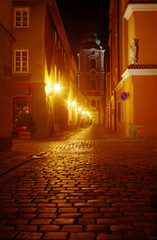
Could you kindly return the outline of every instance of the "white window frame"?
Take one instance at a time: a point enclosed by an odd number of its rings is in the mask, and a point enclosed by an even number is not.
[[[19,8],[15,8],[14,11],[14,27],[17,28],[29,28],[29,7],[17,7]],[[24,12],[28,13],[27,14],[26,26],[24,23],[25,19],[24,21]],[[19,20],[17,20],[17,12],[20,12],[21,13],[21,17],[20,15]],[[20,24],[17,24],[18,23]]]
[[[17,73],[28,73],[29,71],[29,50],[27,49],[15,49],[14,52],[14,72]],[[26,59],[23,59],[25,56],[23,56],[24,51],[25,52],[28,54],[26,54]],[[18,57],[16,53],[19,53],[19,55]],[[19,58],[19,59],[16,58],[20,57]],[[16,69],[19,68],[19,70]],[[23,69],[26,68],[26,70]]]

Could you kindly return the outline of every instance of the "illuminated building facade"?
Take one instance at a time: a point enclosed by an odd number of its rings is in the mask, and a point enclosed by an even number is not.
[[[0,7],[0,151],[9,150],[11,149],[12,142],[11,131],[11,81],[12,51],[12,45],[14,41],[14,39],[11,33],[12,33],[11,23],[12,9],[12,1],[10,0],[7,1],[7,5],[5,0],[2,0],[3,7]]]
[[[106,126],[122,135],[129,137],[140,136],[157,136],[157,110],[156,112],[157,96],[156,92],[157,86],[157,35],[156,31],[157,15],[157,0],[122,0],[116,1],[110,0],[109,14],[110,20],[109,33],[110,63],[109,62],[110,68],[106,74]]]
[[[104,116],[105,112],[104,97],[105,78],[104,63],[104,52],[105,52],[100,45],[100,41],[97,37],[96,33],[90,32],[92,33],[87,33],[87,34],[82,40],[81,46],[78,55],[78,84],[79,88],[87,98],[90,111],[92,114],[92,123],[95,124],[99,124],[103,125],[105,117]]]
[[[55,0],[31,0],[26,1],[20,0],[13,0],[13,34],[16,40],[17,41],[13,44],[13,48],[12,87],[12,98],[13,120],[13,128],[14,132],[18,131],[23,136],[29,137],[33,131],[33,138],[49,137],[55,131],[60,131],[75,127],[78,123],[76,108],[71,106],[71,102],[73,101],[85,104],[85,99],[83,94],[79,93],[77,87],[77,69],[61,19],[58,10]]]

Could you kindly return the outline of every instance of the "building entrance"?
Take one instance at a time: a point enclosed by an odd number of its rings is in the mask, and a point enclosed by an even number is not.
[[[27,137],[31,137],[32,124],[31,109],[31,98],[27,96],[21,96],[19,97],[14,97],[13,100],[13,135],[16,136]]]

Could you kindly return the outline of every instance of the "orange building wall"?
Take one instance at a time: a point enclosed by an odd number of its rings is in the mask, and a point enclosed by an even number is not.
[[[127,21],[123,16],[127,5],[130,4],[128,0],[122,0],[116,1],[110,0],[110,9],[109,13],[110,17],[110,34],[109,43],[111,58],[111,76],[110,80],[111,84],[111,90],[116,92],[116,99],[109,97],[109,89],[110,83],[107,81],[107,99],[108,97],[107,107],[110,103],[109,119],[110,125],[114,129],[113,113],[114,107],[114,103],[116,103],[115,111],[116,113],[116,133],[123,134],[128,137],[134,135],[134,130],[136,136],[157,136],[157,95],[156,91],[157,89],[157,76],[153,75],[149,76],[147,75],[139,76],[140,72],[134,65],[136,77],[131,75],[126,78],[122,84],[122,76],[130,63],[130,46],[134,38],[136,38],[138,42],[137,51],[137,64],[157,64],[157,36],[156,32],[157,26],[157,12],[155,11],[133,11],[133,12]],[[119,80],[117,74],[118,64],[117,59],[118,54],[116,49],[117,45],[116,35],[117,33],[117,23],[119,21],[119,63],[120,71]],[[120,95],[123,91],[128,93],[129,97],[125,102],[121,100]],[[120,121],[118,118],[118,103],[120,103]],[[119,5],[119,19],[117,19],[117,2]],[[117,85],[117,80],[121,82]],[[147,72],[147,67],[143,65],[146,69]],[[133,126],[131,133],[131,126]],[[136,130],[138,131],[136,135]]]
[[[126,36],[127,52],[127,56],[128,56],[127,58],[126,67],[130,64],[129,59],[130,61],[130,45],[132,44],[132,40],[135,38],[137,38],[137,36],[135,34],[135,21],[134,14],[132,14],[127,22],[128,24],[128,35]]]
[[[145,125],[145,128],[141,128],[137,130],[139,130],[138,136],[142,135],[149,136],[157,135],[157,92],[156,94],[157,88],[157,76],[138,76],[138,79],[137,77],[133,77],[134,92],[134,123],[137,125]]]
[[[136,37],[138,40],[139,49],[138,54],[138,63],[147,64],[157,63],[157,34],[155,34],[157,30],[157,20],[156,22],[157,16],[157,11],[148,11],[146,12],[135,12],[133,13],[135,21],[135,33]]]
[[[156,55],[157,53],[157,34],[154,34],[157,28],[157,24],[156,22],[157,16],[157,12],[155,11],[149,11],[145,12],[139,11],[134,11],[127,22],[125,19],[126,25],[125,32],[126,30],[125,44],[128,48],[128,51],[126,51],[126,60],[127,58],[127,54],[129,58],[126,62],[127,65],[129,65],[130,51],[130,46],[132,42],[132,39],[135,38],[138,40],[138,47],[137,51],[138,59],[138,64],[149,64],[156,63],[157,61]],[[127,27],[128,29],[128,35],[127,32]],[[143,20],[146,19],[146,21]]]
[[[126,135],[128,138],[130,135],[130,124],[135,124],[137,132],[136,136],[157,136],[157,96],[156,92],[157,86],[157,76],[131,76],[125,80],[125,84],[121,89],[117,91],[116,96],[116,110],[117,108],[116,121],[117,133]],[[125,102],[121,100],[120,96],[123,91],[129,93],[129,97]],[[121,103],[120,122],[118,119],[118,103]],[[124,111],[125,113],[125,121],[124,118]]]
[[[116,96],[116,113],[117,111],[116,118],[116,127],[117,127],[116,131],[121,135],[131,136],[130,135],[130,127],[129,129],[130,124],[134,123],[134,112],[133,108],[134,94],[134,89],[132,79],[130,76],[127,80],[125,80],[124,86],[117,91]],[[124,92],[128,93],[128,97],[124,102],[121,98],[121,93]],[[121,105],[120,114],[120,122],[118,119],[118,103],[122,104]]]
[[[11,13],[12,5],[12,1],[8,0],[6,4],[6,0],[1,0],[0,15],[0,151],[11,150],[12,143],[11,128],[11,80],[12,49],[12,44],[14,40],[12,36],[9,34],[12,34],[11,27],[11,23],[12,11]]]
[[[32,97],[32,116],[35,123],[36,132],[35,132],[33,137],[36,138],[41,137],[45,137],[49,136],[48,121],[48,114],[46,106],[45,91],[45,83],[44,85],[45,79],[44,71],[45,67],[44,65],[45,47],[44,43],[45,41],[45,9],[44,4],[38,3],[30,4],[29,27],[28,29],[18,28],[20,29],[14,28],[14,35],[17,40],[13,45],[13,49],[28,49],[29,51],[29,74],[23,74],[13,73],[13,84],[20,84],[18,88],[14,89],[14,96],[17,96],[22,93],[27,96],[28,94],[28,86],[30,89],[30,94]],[[14,71],[14,65],[13,68]]]
[[[123,55],[122,54],[123,58],[123,72],[122,70],[121,74],[124,72],[128,65],[128,60],[129,62],[128,58],[129,60],[128,51],[128,23],[124,18],[123,22],[124,20],[124,44],[123,42],[124,46],[124,51],[126,51],[122,53]]]
[[[40,3],[36,3],[35,5],[31,5],[30,8],[30,24],[28,29],[26,29],[18,28],[20,29],[14,28],[14,35],[17,40],[13,46],[13,49],[28,49],[29,51],[29,70],[32,75],[30,77],[29,81],[32,82],[43,82],[44,78],[44,67],[43,63],[44,49],[44,26],[45,22],[44,17],[44,9],[42,4]]]

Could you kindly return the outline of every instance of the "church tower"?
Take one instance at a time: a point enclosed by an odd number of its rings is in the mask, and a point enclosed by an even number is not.
[[[104,52],[105,52],[100,45],[100,41],[98,38],[96,33],[92,32],[90,32],[83,38],[81,44],[80,49],[78,54],[78,86],[79,88],[87,98],[88,102],[88,106],[89,106],[92,117],[92,123],[95,124],[104,124],[104,118],[105,120],[104,113],[105,109],[104,102],[105,79],[104,64]]]

